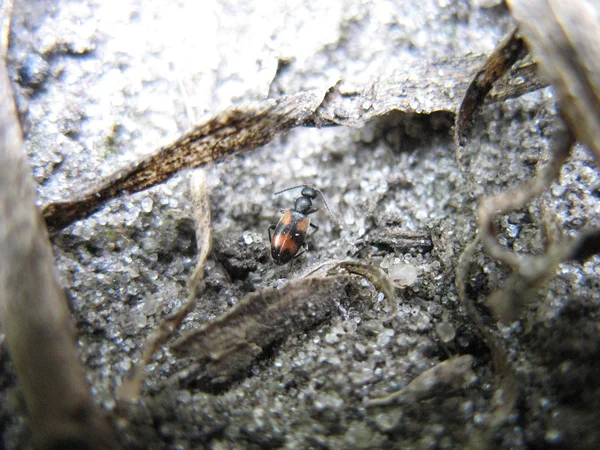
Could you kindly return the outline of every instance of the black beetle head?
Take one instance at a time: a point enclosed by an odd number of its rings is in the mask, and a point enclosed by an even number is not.
[[[304,198],[305,197],[315,200],[317,198],[318,194],[317,190],[311,187],[307,186],[302,189],[301,194]]]

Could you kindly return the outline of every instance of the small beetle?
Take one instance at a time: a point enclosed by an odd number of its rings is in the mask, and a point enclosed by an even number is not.
[[[313,208],[312,201],[320,195],[332,219],[335,220],[320,190],[316,188],[308,186],[300,185],[280,191],[273,195],[277,195],[290,190],[302,187],[301,196],[295,200],[294,208],[283,210],[283,215],[276,226],[271,224],[269,227],[269,239],[271,243],[271,256],[276,265],[283,265],[294,260],[297,257],[303,254],[304,252],[297,254],[301,246],[306,252],[306,245],[305,241],[309,226],[313,227],[317,232],[318,226],[312,223],[309,215],[317,211],[317,208]],[[273,235],[270,232],[274,230]]]

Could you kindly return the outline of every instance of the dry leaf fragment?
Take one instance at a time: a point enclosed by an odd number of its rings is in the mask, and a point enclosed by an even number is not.
[[[177,357],[193,357],[203,364],[202,378],[198,384],[217,385],[226,383],[242,375],[267,346],[292,334],[315,325],[331,315],[338,304],[348,298],[347,289],[351,280],[346,276],[298,279],[290,282],[280,289],[271,289],[251,294],[243,299],[227,313],[185,336],[173,344],[172,349]]]
[[[508,4],[521,32],[538,63],[541,74],[553,86],[561,112],[571,127],[577,139],[593,151],[597,160],[600,160],[600,46],[600,2],[596,0],[509,0]]]
[[[254,149],[269,142],[278,134],[304,123],[319,105],[323,97],[314,92],[306,92],[294,95],[241,106],[227,110],[199,125],[176,141],[144,159],[120,170],[105,179],[97,186],[69,201],[47,204],[42,211],[50,231],[58,231],[77,220],[86,218],[101,208],[107,201],[127,193],[131,194],[148,188],[163,182],[181,170],[188,169],[223,160],[232,155]]]
[[[398,308],[395,299],[395,287],[394,282],[381,268],[355,260],[346,260],[338,263],[329,271],[330,273],[340,267],[350,273],[358,275],[368,280],[385,295],[392,315],[396,315]]]
[[[460,101],[471,77],[485,60],[484,55],[471,55],[448,60],[426,61],[392,73],[358,89],[350,87],[351,83],[341,82],[326,91],[301,92],[296,94],[240,106],[220,112],[171,144],[159,149],[153,154],[114,173],[84,192],[75,194],[71,200],[49,203],[42,209],[49,231],[59,231],[74,222],[85,218],[97,211],[109,200],[149,188],[167,180],[181,170],[197,167],[212,162],[217,162],[266,144],[279,134],[298,126],[318,126],[339,125],[355,127],[361,126],[366,122],[394,111],[410,114],[456,113]]]
[[[476,73],[466,91],[457,113],[455,123],[455,140],[457,148],[457,159],[463,170],[468,170],[468,165],[464,160],[462,153],[477,110],[482,104],[484,99],[493,87],[495,82],[501,78],[515,62],[524,56],[527,52],[525,45],[515,29],[511,34],[504,38],[487,60],[481,69]]]
[[[472,355],[463,355],[461,356],[453,357],[437,364],[424,372],[411,381],[408,385],[399,391],[386,396],[369,400],[365,403],[367,407],[386,406],[396,404],[400,404],[413,403],[438,396],[446,396],[459,389],[463,389],[473,384],[478,379],[472,369],[473,359]]]
[[[54,256],[43,221],[35,205],[35,186],[28,163],[2,48],[0,48],[0,256],[3,260],[0,266],[0,319],[8,350],[24,396],[35,448],[84,448],[91,449],[116,448],[116,443],[108,422],[94,404],[85,377],[84,368],[78,358],[70,312],[54,266]],[[2,29],[0,35],[7,31]]]

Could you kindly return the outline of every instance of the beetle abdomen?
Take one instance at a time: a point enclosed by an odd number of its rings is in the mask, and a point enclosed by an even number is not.
[[[308,228],[310,224],[310,218],[307,216],[294,210],[288,209],[284,213],[277,225],[275,229],[271,244],[271,254],[273,259],[276,264],[281,265],[285,264],[291,261],[299,250],[305,240]]]

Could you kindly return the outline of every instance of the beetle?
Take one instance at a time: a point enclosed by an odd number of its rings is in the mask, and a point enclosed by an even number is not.
[[[271,256],[276,265],[283,265],[294,260],[306,251],[306,239],[309,227],[314,228],[315,232],[320,228],[312,222],[309,215],[319,210],[313,206],[312,202],[320,195],[331,217],[336,222],[326,202],[321,191],[317,188],[305,185],[301,185],[282,190],[273,195],[277,195],[287,191],[302,187],[301,196],[295,199],[294,208],[283,210],[283,214],[277,225],[270,225],[268,231],[271,244]],[[299,253],[300,247],[304,248],[303,252]]]

